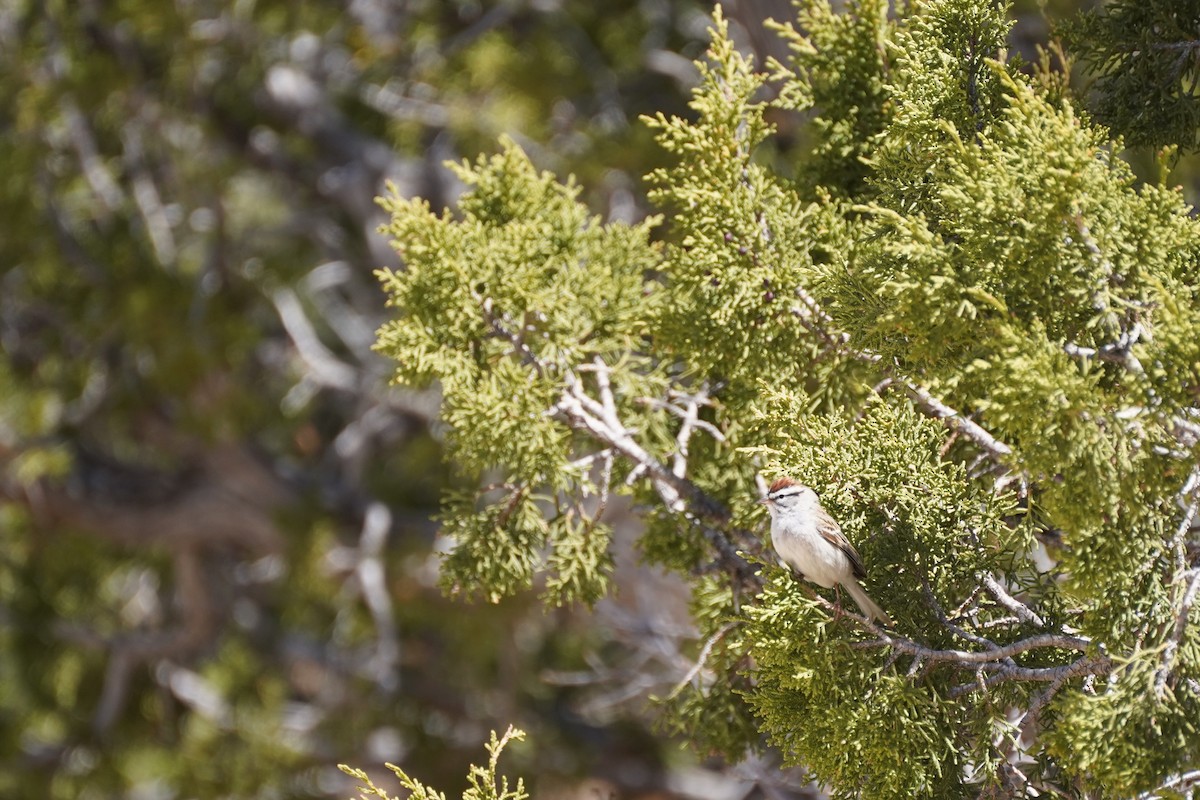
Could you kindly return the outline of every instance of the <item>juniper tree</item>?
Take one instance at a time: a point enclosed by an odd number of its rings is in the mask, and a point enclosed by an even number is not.
[[[688,574],[701,638],[692,682],[664,702],[664,717],[702,749],[735,758],[767,742],[842,797],[950,797],[981,794],[1116,797],[1196,783],[1200,758],[1200,553],[1195,536],[1200,484],[1200,229],[1176,188],[1137,184],[1107,132],[1079,115],[1056,81],[1034,80],[1006,57],[1007,6],[981,0],[928,0],[891,19],[885,0],[857,0],[837,14],[825,0],[806,0],[796,26],[781,26],[791,58],[757,66],[735,49],[718,10],[690,118],[646,119],[674,164],[648,176],[664,219],[605,224],[578,202],[579,187],[538,170],[511,140],[495,155],[453,167],[468,189],[456,216],[394,195],[385,202],[404,269],[380,273],[396,315],[379,333],[379,348],[397,361],[397,381],[441,384],[451,461],[480,488],[446,497],[443,521],[458,543],[443,565],[447,588],[494,601],[528,589],[542,573],[547,603],[590,602],[611,590],[605,509],[612,494],[631,494],[645,511],[644,556]],[[755,502],[765,482],[785,473],[815,488],[864,558],[868,590],[897,622],[880,628],[777,565],[764,543],[767,515]],[[790,168],[771,162],[772,113],[806,116],[805,150]]]

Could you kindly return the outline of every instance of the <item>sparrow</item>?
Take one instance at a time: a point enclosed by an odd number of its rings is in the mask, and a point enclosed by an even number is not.
[[[814,490],[788,477],[783,477],[774,482],[761,502],[767,506],[771,516],[771,540],[776,551],[783,560],[802,577],[824,588],[844,587],[867,617],[889,626],[893,624],[891,618],[867,595],[860,582],[866,575],[861,557],[842,532],[840,526],[824,508]]]

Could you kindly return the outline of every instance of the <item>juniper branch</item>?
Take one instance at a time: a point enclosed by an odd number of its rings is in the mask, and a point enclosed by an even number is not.
[[[928,415],[945,422],[947,426],[965,436],[992,456],[997,460],[1010,456],[1013,450],[977,423],[963,415],[933,395],[925,388],[914,382],[905,380],[904,384],[919,408]]]
[[[648,477],[667,510],[697,524],[706,539],[717,552],[722,569],[739,581],[754,583],[758,581],[753,568],[739,553],[725,532],[704,522],[727,523],[730,517],[728,509],[689,480],[665,465],[642,447],[619,419],[609,379],[610,367],[597,357],[582,370],[595,374],[600,402],[587,394],[581,381],[569,370],[559,401],[548,411],[552,415],[560,415],[569,426],[588,435],[600,444],[618,453],[633,464],[635,472]],[[741,537],[748,541],[754,539],[749,532],[739,531]]]
[[[1017,616],[1020,621],[1032,623],[1040,627],[1046,627],[1046,623],[1043,618],[1038,615],[1027,606],[1014,598],[1009,593],[993,576],[984,574],[979,579],[981,584],[999,604]]]
[[[980,425],[962,414],[935,396],[930,391],[913,380],[891,374],[885,369],[885,378],[877,385],[880,392],[896,383],[903,384],[919,409],[929,416],[942,421],[953,431],[968,438],[992,457],[998,463],[1012,454],[1012,449]],[[804,307],[793,307],[793,314],[798,317],[806,328],[824,340],[828,346],[853,358],[868,363],[879,363],[881,359],[879,355],[868,350],[851,347],[849,333],[832,331],[834,320],[803,288],[797,287],[796,292]]]
[[[1013,662],[1013,657],[1033,650],[1049,648],[1067,650],[1085,651],[1094,643],[1088,638],[1056,633],[1035,635],[1003,646],[991,646],[979,651],[933,648],[887,631],[862,615],[842,609],[839,615],[850,619],[876,636],[874,640],[857,642],[850,645],[853,649],[890,648],[894,654],[910,655],[914,659],[909,671],[910,677],[934,664],[942,664],[961,671],[971,671],[977,680],[951,688],[949,697],[958,697],[977,688],[982,689],[1007,681],[1052,682],[1087,675],[1104,675],[1112,671],[1113,661],[1103,652],[1078,659],[1066,665],[1050,667],[1025,667]],[[818,595],[817,602],[830,610],[835,610],[835,605]]]
[[[1157,696],[1161,696],[1165,690],[1167,680],[1176,655],[1186,630],[1191,610],[1200,591],[1200,566],[1184,574],[1185,578],[1189,573],[1191,577],[1177,608],[1174,627],[1164,647],[1160,666],[1156,673],[1155,682],[1155,692]]]

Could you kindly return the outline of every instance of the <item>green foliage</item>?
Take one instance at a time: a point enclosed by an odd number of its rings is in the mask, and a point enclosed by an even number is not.
[[[582,497],[632,489],[654,507],[641,546],[648,557],[692,574],[693,610],[701,632],[696,669],[667,699],[667,726],[732,759],[760,743],[760,732],[840,797],[953,797],[1006,792],[1019,779],[1046,793],[1119,797],[1153,788],[1196,758],[1199,651],[1183,591],[1197,568],[1183,511],[1194,499],[1200,366],[1200,228],[1175,188],[1137,184],[1108,135],[1077,114],[1062,82],[1030,82],[1005,55],[1008,5],[977,0],[930,0],[889,22],[882,3],[802,4],[789,65],[773,64],[781,99],[762,100],[768,79],[734,48],[719,10],[689,120],[661,114],[647,121],[675,163],[650,174],[653,199],[673,212],[664,247],[650,246],[648,226],[601,225],[575,202],[577,190],[538,173],[510,142],[500,155],[459,171],[471,188],[459,220],[393,199],[391,232],[409,268],[382,276],[399,317],[380,332],[380,349],[398,361],[400,380],[441,381],[455,460],[485,487],[449,499],[445,516],[459,543],[445,563],[453,585],[493,600],[529,585],[548,563],[551,600],[595,599],[603,589],[604,526]],[[754,480],[788,474],[813,487],[864,558],[867,588],[897,622],[888,633],[831,612],[831,599],[769,563],[757,534],[767,529]],[[812,108],[817,115],[800,164],[819,165],[795,186],[778,177],[759,152],[774,134],[767,112]],[[760,593],[731,556],[734,545],[759,567]]]
[[[1075,691],[1062,699],[1057,708],[1058,719],[1048,735],[1050,751],[1071,764],[1079,774],[1085,775],[1090,788],[1107,796],[1129,796],[1143,787],[1155,785],[1162,777],[1178,770],[1180,764],[1196,764],[1200,759],[1200,701],[1195,692],[1176,692],[1168,703],[1155,697],[1153,660],[1141,659],[1133,663],[1102,693],[1093,695]],[[1196,679],[1196,662],[1183,672]]]
[[[867,160],[889,118],[890,103],[887,82],[887,46],[895,25],[888,19],[889,3],[885,0],[858,0],[840,5],[845,9],[836,13],[830,0],[808,0],[797,4],[797,24],[787,23],[779,28],[792,53],[787,65],[772,61],[772,79],[780,84],[779,105],[785,108],[815,111],[804,132],[812,140],[803,151],[798,180],[807,186],[838,190],[851,197],[870,191],[865,182],[869,172]]]
[[[760,748],[759,722],[745,696],[754,689],[755,678],[748,670],[750,640],[746,637],[747,631],[735,609],[735,601],[727,583],[710,579],[698,581],[693,588],[692,610],[694,619],[707,638],[699,649],[703,666],[715,675],[715,679],[701,682],[698,673],[677,685],[669,695],[658,699],[664,706],[663,729],[687,738],[689,745],[705,753],[734,754],[735,759],[748,748]]]
[[[894,107],[890,122],[879,139],[879,147],[868,156],[873,167],[870,179],[887,205],[906,212],[915,205],[937,202],[938,182],[928,174],[938,168],[942,149],[955,140],[967,141],[991,123],[1003,102],[1000,76],[988,65],[990,60],[1001,58],[1010,24],[1007,18],[1009,2],[988,3],[971,0],[932,0],[914,3],[914,12],[893,38],[894,56],[888,70],[888,87]]]
[[[460,219],[432,214],[424,203],[393,197],[385,203],[393,218],[388,230],[405,260],[405,270],[380,273],[392,303],[403,315],[380,330],[378,348],[398,361],[397,379],[411,383],[440,382],[451,458],[465,472],[499,471],[504,478],[483,492],[457,494],[447,501],[445,515],[459,545],[446,563],[445,580],[453,588],[494,600],[531,585],[536,566],[547,561],[553,570],[546,592],[557,601],[594,600],[604,593],[610,565],[607,527],[574,499],[587,492],[600,494],[594,475],[571,464],[579,455],[570,431],[555,421],[550,411],[566,387],[583,378],[575,366],[600,360],[622,366],[615,392],[627,411],[633,397],[657,395],[665,377],[639,350],[659,300],[646,284],[646,275],[657,266],[660,254],[649,238],[655,219],[633,226],[603,225],[575,200],[578,190],[538,171],[510,140],[499,155],[457,169],[460,178],[473,189],[459,201]]]
[[[523,741],[526,735],[523,731],[509,726],[502,738],[497,739],[495,732],[491,732],[490,740],[486,747],[489,757],[488,766],[471,765],[468,774],[469,787],[463,792],[462,800],[528,800],[529,794],[525,791],[523,779],[518,778],[516,785],[511,788],[506,776],[497,776],[499,756],[510,741]],[[446,795],[411,777],[398,766],[387,764],[388,768],[396,774],[404,788],[409,791],[411,800],[446,800]],[[383,800],[392,800],[391,796],[375,785],[364,771],[339,764],[342,771],[360,781],[360,797],[364,800],[373,797]]]
[[[831,202],[805,202],[754,159],[755,151],[772,129],[763,119],[764,104],[753,100],[766,78],[753,72],[751,63],[734,49],[718,12],[710,63],[700,63],[702,79],[691,104],[699,118],[694,122],[662,115],[645,121],[658,132],[658,142],[678,159],[674,166],[651,173],[652,199],[681,212],[673,219],[672,232],[677,241],[662,265],[665,297],[653,326],[658,348],[684,361],[699,374],[730,385],[722,400],[735,405],[754,395],[759,377],[767,373],[795,385],[816,384],[815,395],[831,405],[847,400],[843,387],[853,379],[817,380],[829,371],[847,369],[845,362],[822,352],[810,331],[795,292],[818,263],[827,262],[852,246],[837,205]]]
[[[1007,522],[1016,509],[1013,496],[996,495],[968,477],[962,466],[942,459],[943,430],[906,407],[874,403],[859,420],[805,414],[802,398],[767,392],[756,424],[763,446],[754,449],[767,474],[792,474],[815,489],[868,565],[867,591],[896,619],[899,630],[921,631],[930,647],[956,648],[955,637],[939,625],[938,614],[966,604],[981,574],[997,571],[1018,575],[1033,571],[1021,554],[1027,553],[1029,528]],[[994,781],[995,745],[989,743],[1006,702],[1023,702],[1025,690],[1008,690],[967,703],[939,702],[963,679],[949,670],[930,667],[915,682],[904,674],[914,661],[854,647],[871,638],[829,618],[788,571],[771,567],[763,597],[747,610],[748,628],[743,634],[755,659],[755,688],[747,696],[768,732],[790,762],[808,766],[835,786],[835,796],[852,796],[860,789],[868,796],[958,796],[964,792],[963,747],[977,747],[972,782]],[[983,618],[998,619],[1009,612],[995,605],[982,608]],[[1007,635],[1014,641],[1029,631],[1012,630]],[[907,742],[900,758],[895,742]],[[812,721],[797,727],[796,718]]]
[[[950,797],[963,796],[961,741],[988,731],[971,728],[963,710],[941,700],[932,686],[916,683],[851,647],[844,632],[830,626],[827,615],[804,603],[793,578],[776,570],[759,606],[750,612],[753,647],[760,682],[750,699],[773,743],[782,749],[788,764],[803,764],[834,787],[833,797]]]
[[[1200,103],[1195,92],[1200,76],[1200,3],[1190,0],[1112,0],[1101,7],[1084,12],[1060,28],[1059,33],[1096,79],[1091,99],[1097,119],[1121,135],[1132,145],[1159,147],[1175,145],[1188,152],[1200,148]]]
[[[1072,581],[1098,601],[1117,591],[1138,595],[1143,563],[1161,551],[1163,503],[1179,489],[1178,461],[1156,449],[1172,441],[1173,414],[1195,401],[1199,351],[1175,349],[1192,322],[1174,311],[1181,299],[1195,297],[1198,230],[1176,192],[1155,186],[1134,187],[1129,168],[1109,154],[1097,132],[1080,125],[1069,107],[1055,108],[1017,81],[1007,81],[1006,109],[970,143],[951,137],[938,158],[939,196],[905,213],[877,204],[865,208],[874,241],[853,270],[827,269],[817,286],[832,299],[825,307],[841,326],[909,374],[918,374],[957,407],[983,414],[987,428],[1016,449],[1016,458],[1041,485],[1037,501],[1047,526],[1066,530],[1090,544],[1064,554]],[[1138,368],[1071,354],[1082,347],[1092,352],[1128,340]],[[1109,628],[1110,635],[1138,622],[1135,614]]]
[[[877,601],[898,615],[916,614],[904,628],[935,629],[933,609],[906,601],[915,586],[919,592],[927,585],[943,608],[959,606],[977,584],[976,575],[993,570],[1016,572],[1030,568],[1024,557],[1030,543],[1028,526],[1012,524],[1017,499],[969,479],[963,465],[941,459],[945,433],[937,423],[918,416],[908,405],[872,402],[857,420],[838,415],[806,415],[804,398],[767,390],[754,421],[752,437],[763,444],[744,451],[755,456],[768,476],[792,475],[816,491],[868,565],[881,577],[866,584],[879,587]],[[888,602],[888,592],[899,592]]]
[[[682,110],[679,76],[645,69],[657,53],[695,48],[693,0],[491,4],[468,0],[358,5],[335,2],[164,3],[153,0],[90,4],[15,0],[0,7],[0,211],[0,564],[0,796],[66,798],[154,794],[196,797],[325,796],[316,767],[384,732],[436,776],[456,757],[449,731],[480,722],[493,707],[495,656],[519,616],[529,652],[506,650],[515,698],[546,697],[536,672],[578,645],[561,623],[526,603],[474,614],[466,637],[461,609],[440,601],[428,581],[429,515],[449,480],[439,428],[428,431],[428,394],[386,389],[369,345],[381,308],[370,270],[392,260],[374,231],[382,214],[370,200],[383,176],[395,176],[406,194],[427,193],[447,203],[458,187],[432,167],[442,152],[474,152],[505,129],[558,168],[586,177],[595,204],[612,197],[614,213],[628,214],[642,199],[633,180],[663,159],[644,126],[628,124],[649,109]],[[567,515],[537,534],[563,544],[550,594],[597,597],[610,563],[606,525]],[[222,536],[182,501],[210,497],[221,525],[256,511],[280,536],[280,550],[249,562],[239,536]],[[250,453],[284,498],[234,480],[221,489],[188,470],[231,448]],[[382,579],[369,601],[350,563],[367,552]],[[84,452],[144,466],[127,476],[92,472]],[[548,735],[540,757],[548,763],[577,748],[571,737]],[[203,576],[187,584],[171,556],[198,551]],[[60,519],[61,497],[86,509],[72,524]],[[161,497],[157,479],[177,472],[188,478]],[[198,600],[197,582],[212,592],[211,610]],[[284,299],[299,306],[281,325]],[[387,596],[403,614],[392,627]],[[229,714],[210,716],[214,696]]]

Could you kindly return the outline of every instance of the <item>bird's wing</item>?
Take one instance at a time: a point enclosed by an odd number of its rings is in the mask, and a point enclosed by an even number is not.
[[[840,527],[831,517],[826,517],[825,524],[820,525],[820,534],[829,543],[843,552],[850,561],[854,576],[860,580],[866,578],[866,571],[860,556],[856,550],[841,531]]]

